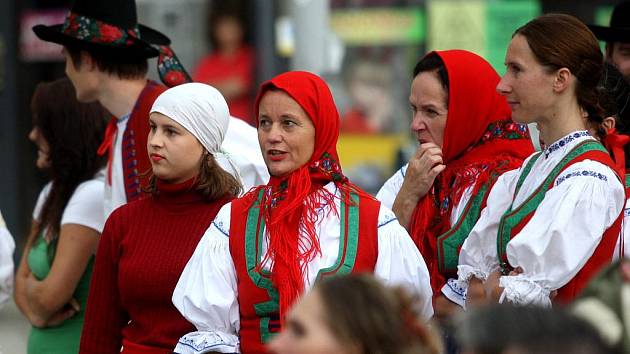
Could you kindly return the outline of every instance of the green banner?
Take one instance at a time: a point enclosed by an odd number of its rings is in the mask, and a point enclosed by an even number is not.
[[[390,45],[421,44],[425,38],[425,14],[422,8],[411,7],[403,9],[387,9],[383,8],[369,9],[335,10],[331,12],[330,25],[333,31],[349,46],[358,45]]]
[[[541,10],[538,1],[526,0],[522,0],[510,1],[505,0],[501,1],[491,1],[487,2],[486,17],[486,55],[485,57],[500,74],[505,73],[504,61],[506,50],[513,34],[515,30],[540,14]]]

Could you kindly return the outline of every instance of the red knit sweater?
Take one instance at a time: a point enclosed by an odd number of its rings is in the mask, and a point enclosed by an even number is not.
[[[158,184],[159,196],[134,201],[115,210],[108,219],[100,240],[88,298],[85,321],[81,339],[80,354],[119,353],[122,345],[125,349],[122,353],[171,353],[180,336],[195,330],[194,326],[185,320],[171,302],[171,296],[181,273],[199,241],[219,210],[230,198],[208,203],[203,201],[201,195],[191,189],[192,181],[171,185],[163,183]]]

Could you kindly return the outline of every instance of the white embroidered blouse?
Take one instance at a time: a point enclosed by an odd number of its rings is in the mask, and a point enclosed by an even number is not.
[[[175,351],[179,353],[203,353],[210,349],[215,352],[239,352],[238,332],[240,327],[236,272],[229,248],[229,239],[231,202],[221,209],[201,240],[183,272],[173,294],[173,303],[187,320],[196,326],[198,331],[187,334],[180,339]],[[419,310],[424,320],[428,320],[433,315],[432,298],[428,270],[420,254],[405,229],[401,227],[392,211],[381,204],[378,219],[378,254],[374,274],[387,284],[403,286],[420,299]],[[316,226],[322,252],[308,264],[305,285],[306,290],[311,288],[320,269],[326,268],[334,264],[338,257],[340,221],[338,216],[330,212],[331,208],[327,206],[319,210],[321,220]],[[332,182],[324,187],[338,197],[341,195]],[[263,245],[262,259],[266,253],[267,238]],[[271,269],[271,265],[268,261],[262,265],[267,270]],[[336,199],[336,209],[340,209],[339,198]]]

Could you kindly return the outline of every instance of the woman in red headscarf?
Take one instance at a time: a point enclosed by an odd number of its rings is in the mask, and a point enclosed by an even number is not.
[[[512,121],[510,109],[505,99],[495,91],[500,77],[487,61],[473,53],[461,50],[431,52],[419,61],[414,70],[414,77],[411,88],[410,101],[413,112],[411,128],[420,145],[409,163],[388,180],[376,197],[386,205],[391,206],[402,224],[407,228],[425,260],[429,269],[435,301],[436,316],[448,316],[449,302],[439,294],[443,287],[448,298],[456,302],[463,303],[463,292],[451,282],[446,286],[447,280],[456,276],[460,248],[484,208],[489,189],[501,173],[518,167],[534,151],[526,126]]]
[[[330,90],[321,78],[308,72],[287,72],[261,85],[256,104],[259,143],[271,177],[270,182],[251,191],[243,197],[223,207],[201,241],[183,273],[173,295],[173,303],[198,330],[181,338],[175,351],[179,353],[196,353],[208,350],[230,352],[265,353],[264,345],[279,330],[286,311],[302,293],[323,277],[355,272],[370,272],[392,284],[402,284],[420,297],[422,318],[427,319],[432,316],[431,297],[427,268],[404,228],[399,225],[393,212],[354,185],[344,176],[338,161],[336,146],[339,130],[339,117]]]

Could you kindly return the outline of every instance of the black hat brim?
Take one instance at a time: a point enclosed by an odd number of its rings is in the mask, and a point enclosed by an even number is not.
[[[55,43],[66,46],[71,46],[91,51],[101,52],[115,57],[135,59],[151,58],[159,55],[159,51],[144,40],[132,38],[133,44],[127,47],[116,47],[103,44],[95,43],[83,40],[67,35],[62,32],[62,24],[49,26],[43,25],[35,25],[32,29],[37,36],[42,40]],[[162,34],[145,26],[141,27],[154,31],[151,35]],[[168,40],[165,35],[164,37]]]
[[[593,32],[598,39],[603,41],[610,42],[630,42],[630,28],[618,28],[610,27],[595,25],[588,25],[589,29]]]

